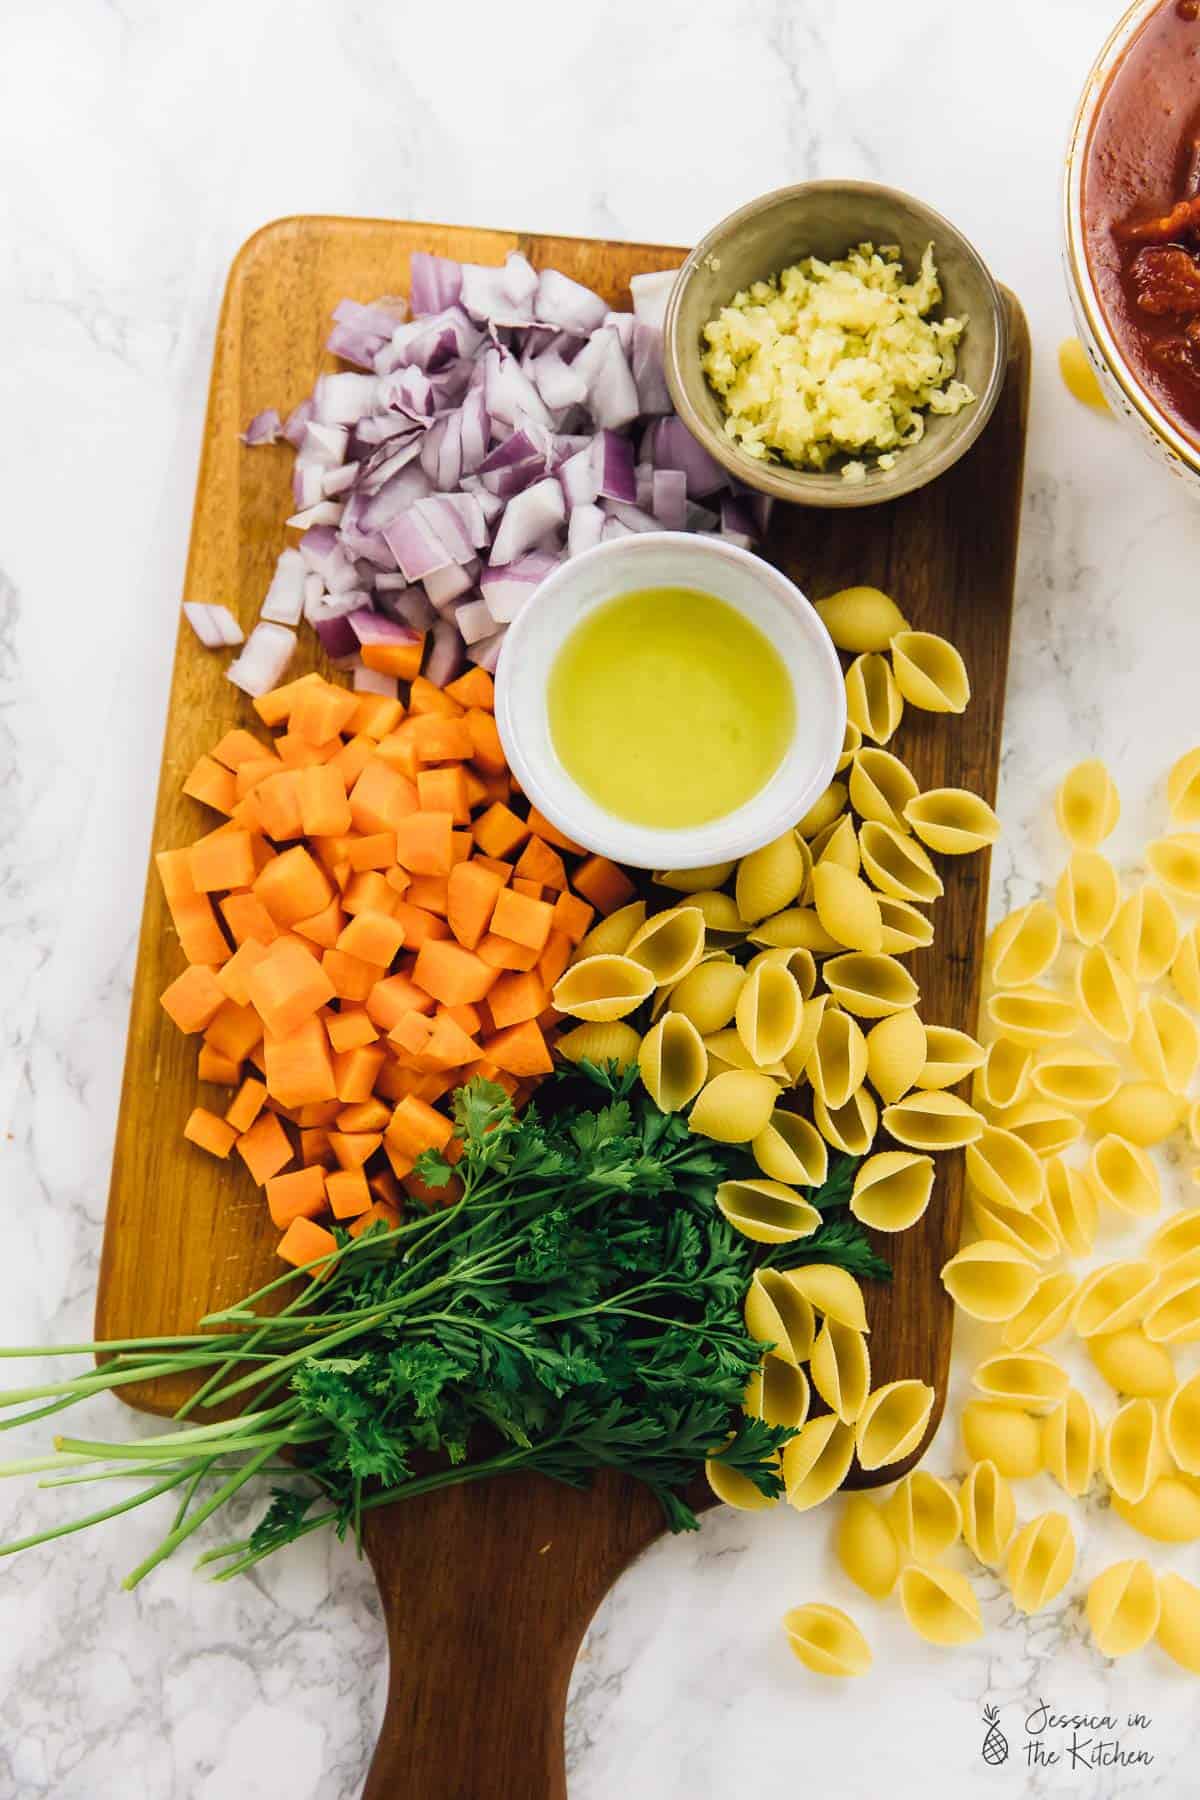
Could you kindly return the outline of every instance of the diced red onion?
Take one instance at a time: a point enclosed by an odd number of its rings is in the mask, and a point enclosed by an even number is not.
[[[585,503],[572,507],[569,517],[567,537],[567,554],[570,558],[600,543],[606,516],[601,507],[593,503]]]
[[[410,255],[410,290],[409,301],[412,312],[418,316],[441,311],[458,300],[461,287],[461,266],[457,261],[418,251]]]
[[[364,589],[355,588],[337,594],[326,593],[305,607],[305,618],[314,625],[322,621],[345,617],[358,610],[371,610],[372,596]]]
[[[492,674],[496,671],[507,627],[500,627],[488,637],[473,644],[468,654],[468,660]]]
[[[408,515],[418,517],[441,542],[455,563],[464,564],[474,559],[475,547],[463,517],[448,495],[437,494],[415,502]]]
[[[685,530],[699,534],[717,533],[720,523],[719,515],[695,502],[688,500],[685,516]]]
[[[425,670],[426,677],[434,686],[443,687],[457,675],[462,666],[464,658],[463,641],[453,622],[448,619],[441,619],[433,627],[430,647]]]
[[[555,473],[563,491],[567,503],[572,509],[596,500],[599,492],[600,474],[595,457],[590,446],[585,450],[578,451],[564,462]]]
[[[239,656],[226,670],[227,679],[254,698],[269,691],[280,683],[296,647],[296,635],[284,625],[261,622],[254,627]]]
[[[556,554],[533,552],[502,568],[485,569],[480,580],[480,589],[495,624],[507,624],[516,617],[548,574],[558,566],[559,558]]]
[[[352,687],[355,692],[377,694],[393,699],[398,697],[398,678],[379,671],[367,668],[357,661],[352,667]]]
[[[298,508],[304,508],[318,503],[324,496],[324,483],[325,465],[300,456],[295,460],[292,473],[292,488],[293,504]]]
[[[630,363],[637,391],[641,415],[668,415],[674,412],[663,369],[662,333],[654,327],[635,320],[633,324],[632,341],[629,351]]]
[[[377,595],[378,607],[385,616],[418,632],[425,630],[432,624],[436,615],[427,593],[421,585],[415,585],[401,590],[386,591]]]
[[[660,469],[652,472],[650,510],[664,529],[680,531],[685,530],[687,509],[686,476],[683,471]]]
[[[610,517],[614,517],[634,532],[650,532],[662,529],[660,522],[649,512],[628,503],[619,501],[605,500],[602,504],[604,510]]]
[[[348,615],[348,622],[361,646],[413,645],[417,642],[420,634],[412,628],[366,608]]]
[[[632,313],[608,311],[603,321],[604,328],[614,330],[621,344],[622,349],[628,357],[632,347],[634,320]]]
[[[407,301],[401,296],[388,296],[373,303],[364,304],[349,298],[344,299],[334,308],[332,316],[335,323],[383,337],[389,337],[396,326],[406,318],[408,313]]]
[[[415,502],[431,492],[431,482],[419,464],[410,463],[393,474],[362,509],[361,524],[363,531],[383,531],[390,522],[401,515]]]
[[[432,571],[423,578],[423,587],[430,603],[439,610],[449,605],[471,590],[477,578],[472,574],[470,565],[452,564],[444,569]]]
[[[722,537],[749,549],[755,541],[755,525],[750,508],[740,496],[725,493],[721,498],[720,521],[720,533]]]
[[[305,462],[331,468],[339,465],[345,460],[350,434],[347,424],[335,425],[325,424],[314,420],[307,424],[299,456]]]
[[[517,358],[507,351],[493,347],[485,353],[485,394],[487,409],[493,420],[503,420],[514,426],[527,420],[549,427],[553,422],[534,385],[521,369]]]
[[[610,429],[603,429],[594,437],[591,448],[597,474],[596,495],[632,503],[637,499],[637,483],[632,442]]]
[[[461,602],[455,608],[455,624],[465,643],[470,646],[492,635],[495,629],[495,622],[485,600],[479,598]]]
[[[664,326],[667,304],[679,272],[679,269],[632,276],[629,284],[635,318],[640,322],[653,327],[661,332]]]
[[[243,442],[250,447],[274,443],[282,433],[282,424],[279,412],[274,408],[269,408],[258,413],[252,418],[241,436]]]
[[[455,560],[441,539],[432,529],[428,522],[419,516],[415,505],[383,527],[383,535],[407,580],[415,583],[434,570],[445,567]]]
[[[334,425],[352,425],[364,414],[373,410],[379,386],[377,379],[372,375],[344,371],[318,376],[313,393],[314,416],[320,423]]]
[[[316,524],[336,524],[340,521],[344,509],[342,503],[332,500],[323,499],[315,504],[301,510],[287,519],[286,524],[294,529],[305,530]]]
[[[236,619],[228,607],[223,605],[185,602],[182,609],[200,642],[207,648],[214,649],[239,645],[244,642],[244,635]]]
[[[536,543],[546,532],[565,520],[565,505],[563,491],[556,478],[547,477],[513,498],[508,505],[496,533],[489,560],[492,568],[511,562]]]
[[[338,323],[334,325],[326,340],[326,349],[334,355],[364,371],[375,371],[376,358],[390,337],[390,333],[377,334],[352,326]]]
[[[298,549],[288,547],[279,554],[273,576],[260,610],[260,619],[292,626],[298,625],[303,612],[306,569],[305,561]]]
[[[347,492],[355,485],[360,466],[358,462],[350,462],[335,468],[326,470],[322,481],[324,497],[333,498]]]
[[[497,495],[489,491],[476,476],[467,476],[463,482],[463,491],[471,494],[478,506],[488,532],[502,515],[505,508],[505,501]]]
[[[542,270],[533,306],[535,316],[562,329],[588,334],[600,327],[608,310],[607,303],[593,291],[554,270]]]
[[[659,418],[649,427],[642,440],[642,455],[652,461],[657,468],[672,468],[685,472],[689,498],[698,499],[729,486],[729,476],[689,432],[678,417]]]
[[[314,609],[318,609],[326,594],[324,584],[319,574],[310,570],[304,576],[303,601],[304,617],[311,619],[314,615]]]
[[[314,415],[314,405],[311,395],[298,404],[288,417],[282,428],[282,434],[298,451],[302,445],[306,426]]]
[[[636,384],[617,335],[610,327],[595,331],[571,366],[572,370],[584,375],[588,386],[588,408],[598,426],[614,429],[632,423],[638,416],[639,408]]]
[[[529,367],[529,372],[544,403],[552,412],[584,402],[587,396],[587,381],[553,349],[547,349],[532,358]]]
[[[538,289],[539,275],[525,256],[518,251],[511,251],[507,256],[502,273],[502,281],[507,296],[515,307],[522,308],[526,306]]]
[[[350,621],[351,614],[319,619],[313,624],[326,655],[334,664],[347,664],[358,655],[360,641]]]

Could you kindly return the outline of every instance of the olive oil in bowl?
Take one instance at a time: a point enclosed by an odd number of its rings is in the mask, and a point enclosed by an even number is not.
[[[623,594],[591,610],[563,641],[549,672],[547,707],[551,742],[566,773],[593,802],[629,824],[671,830],[699,826],[737,811],[765,787],[784,759],[797,726],[792,682],[783,660],[765,634],[739,610],[708,593],[683,587],[652,587]]]

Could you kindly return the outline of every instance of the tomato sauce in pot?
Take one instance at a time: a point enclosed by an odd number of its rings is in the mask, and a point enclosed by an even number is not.
[[[1186,436],[1200,446],[1200,0],[1169,0],[1148,18],[1113,71],[1096,113],[1086,151],[1082,184],[1082,220],[1088,266],[1109,328],[1146,393]]]

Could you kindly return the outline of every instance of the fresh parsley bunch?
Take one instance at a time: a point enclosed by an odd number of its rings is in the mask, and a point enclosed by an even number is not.
[[[684,1491],[709,1456],[719,1455],[770,1496],[780,1491],[777,1452],[792,1432],[741,1413],[743,1388],[765,1349],[747,1334],[741,1307],[753,1269],[764,1262],[833,1261],[865,1277],[889,1274],[846,1208],[856,1163],[840,1158],[814,1201],[826,1218],[811,1238],[767,1253],[733,1231],[714,1205],[717,1183],[754,1170],[744,1150],[691,1135],[683,1118],[658,1111],[631,1072],[585,1064],[552,1077],[521,1115],[500,1087],[475,1079],[454,1097],[464,1154],[455,1168],[428,1152],[416,1170],[428,1187],[446,1189],[447,1204],[423,1209],[398,1229],[340,1241],[329,1271],[274,1314],[258,1307],[296,1279],[291,1274],[205,1322],[219,1334],[122,1348],[98,1370],[64,1385],[3,1396],[6,1405],[51,1397],[27,1419],[119,1382],[196,1370],[208,1376],[185,1411],[239,1399],[249,1408],[232,1420],[179,1429],[133,1448],[59,1438],[55,1479],[146,1478],[144,1490],[117,1506],[4,1549],[13,1550],[89,1525],[172,1489],[183,1489],[175,1525],[130,1581],[132,1586],[257,1472],[302,1470],[312,1480],[277,1490],[251,1537],[209,1553],[224,1579],[321,1525],[359,1534],[364,1511],[451,1484],[526,1468],[579,1487],[603,1466],[620,1470],[652,1488],[673,1530],[696,1528]]]

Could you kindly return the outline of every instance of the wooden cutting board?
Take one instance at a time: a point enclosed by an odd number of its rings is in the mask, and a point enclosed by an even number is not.
[[[369,1800],[559,1800],[565,1795],[562,1737],[566,1690],[578,1643],[595,1608],[620,1571],[663,1529],[657,1505],[629,1482],[604,1479],[586,1496],[525,1476],[454,1490],[371,1514],[366,1535],[387,1622],[391,1668],[387,1715],[365,1790]],[[266,590],[290,510],[290,449],[244,449],[237,434],[262,407],[291,408],[332,361],[321,348],[337,300],[408,292],[410,252],[417,249],[494,265],[518,248],[537,266],[555,266],[627,308],[630,275],[678,266],[680,249],[399,222],[297,216],[265,227],[243,247],[232,268],[219,322],[184,598],[229,604],[248,631]],[[896,596],[915,626],[947,634],[964,652],[975,694],[964,719],[907,713],[899,745],[923,787],[962,783],[993,799],[999,760],[1027,408],[1029,338],[1021,308],[1011,296],[1010,367],[999,406],[976,447],[936,484],[891,505],[835,514],[778,506],[764,552],[815,599],[850,583],[875,583]],[[236,1158],[223,1164],[189,1147],[179,1135],[196,1098],[195,1043],[175,1030],[157,1000],[183,963],[152,864],[145,899],[98,1298],[98,1337],[193,1331],[198,1317],[251,1291],[275,1272],[273,1231],[261,1197]],[[896,1279],[869,1294],[874,1381],[919,1376],[938,1390],[933,1428],[944,1404],[953,1314],[937,1272],[958,1243],[962,1158],[941,1158],[935,1202],[917,1227],[886,1243]],[[152,848],[188,843],[208,816],[179,790],[192,764],[230,725],[255,723],[248,701],[224,679],[225,657],[206,652],[182,624],[176,652]],[[935,947],[912,958],[926,1018],[971,1030],[976,1022],[988,878],[987,858],[949,859]],[[158,1414],[174,1411],[186,1387],[121,1390],[133,1404]],[[302,632],[304,667],[314,662],[315,633]],[[221,1092],[204,1096],[223,1111]]]

